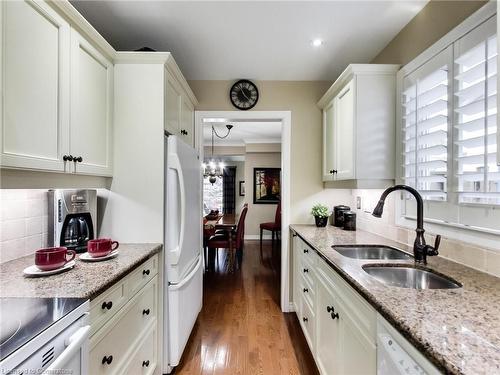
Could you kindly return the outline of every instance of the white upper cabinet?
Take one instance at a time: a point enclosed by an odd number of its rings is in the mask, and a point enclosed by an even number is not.
[[[76,161],[74,164],[75,172],[103,175],[112,175],[112,134],[113,64],[76,31],[72,29],[71,34],[71,106],[70,129],[70,153]]]
[[[393,184],[395,176],[395,109],[396,75],[399,65],[352,64],[345,70],[320,100],[317,105],[323,110],[323,181],[328,182],[327,187],[376,188]]]
[[[69,89],[69,39],[70,29],[69,24],[45,3],[28,1],[6,1],[1,3],[3,43],[3,89],[2,117],[3,133],[1,148],[1,165],[7,167],[64,171],[63,154],[68,153]]]
[[[355,148],[354,140],[354,111],[355,107],[354,98],[354,83],[352,80],[344,87],[334,99],[335,105],[334,116],[335,114],[334,127],[334,139],[338,140],[334,147],[334,158],[333,162],[334,166],[334,178],[340,180],[353,179],[355,176],[355,157],[353,157]]]
[[[93,43],[83,37],[47,2],[26,0],[22,1],[7,1],[1,3],[1,29],[4,42],[1,50],[4,63],[2,86],[3,95],[2,118],[1,167],[112,176],[113,63],[95,48]]]
[[[175,64],[166,66],[165,112],[165,130],[169,133],[180,137],[186,143],[194,147],[195,143],[194,106],[194,96],[189,88],[185,83],[185,79],[180,74]]]

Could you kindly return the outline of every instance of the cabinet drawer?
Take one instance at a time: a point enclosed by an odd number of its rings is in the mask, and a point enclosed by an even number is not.
[[[300,288],[299,292],[301,296],[301,299],[307,302],[312,311],[316,310],[315,309],[315,291],[313,287],[311,287],[304,277],[300,277],[299,288]]]
[[[126,283],[124,279],[103,293],[91,302],[90,313],[91,330],[89,335],[91,336],[107,321],[112,318],[127,301],[128,301],[129,297],[126,290]]]
[[[315,278],[314,271],[315,273],[315,266],[311,265],[307,260],[301,259],[299,262],[299,267],[298,272],[301,276],[305,278],[312,288],[314,288],[316,283]]]
[[[153,324],[147,331],[143,340],[125,369],[122,373],[133,375],[148,375],[153,373],[157,366],[157,325]]]
[[[121,373],[121,370],[134,351],[141,334],[149,325],[156,324],[158,283],[158,278],[156,275],[151,281],[91,338],[90,347],[89,373],[94,375],[101,374],[110,374]],[[107,362],[103,359],[108,358]]]
[[[127,287],[129,296],[133,296],[145,285],[158,273],[158,262],[159,256],[155,255],[146,261],[135,270],[131,274],[127,276]]]
[[[300,254],[302,259],[310,264],[314,266],[316,261],[317,261],[318,257],[315,250],[310,247],[304,240],[300,239],[299,240],[299,247],[300,245],[299,252]]]
[[[313,312],[307,303],[302,299],[301,315],[299,316],[299,320],[303,330],[304,334],[312,353],[314,353],[315,331],[315,316]]]

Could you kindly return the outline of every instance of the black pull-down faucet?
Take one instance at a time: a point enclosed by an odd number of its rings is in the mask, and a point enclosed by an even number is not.
[[[417,204],[417,221],[416,236],[413,249],[415,262],[426,264],[427,262],[427,256],[433,256],[438,255],[438,249],[440,244],[441,236],[437,234],[434,246],[427,245],[424,237],[423,220],[423,200],[418,191],[413,188],[406,185],[396,185],[387,189],[383,192],[377,205],[373,211],[372,215],[379,218],[382,216],[385,199],[391,192],[399,190],[404,190],[410,193],[415,197]]]

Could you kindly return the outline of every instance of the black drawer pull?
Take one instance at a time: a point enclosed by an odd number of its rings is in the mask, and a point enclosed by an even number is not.
[[[304,322],[308,322],[308,318],[307,317],[303,317],[303,320]]]
[[[106,364],[110,365],[111,364],[113,360],[113,356],[111,355],[109,356],[104,356],[102,360],[102,363],[103,365]]]
[[[148,308],[149,309],[144,309],[142,313],[144,315],[149,315],[150,313],[150,309]]]
[[[307,253],[310,251],[308,249],[304,249],[303,252],[303,253]]]
[[[101,307],[102,307],[103,310],[106,309],[110,310],[111,309],[113,304],[112,301],[108,301],[110,302],[103,302]]]
[[[334,306],[327,306],[326,310],[328,313],[333,312],[334,312]]]
[[[304,268],[303,271],[304,273],[308,273],[310,271],[306,268]]]
[[[331,318],[334,320],[339,318],[339,314],[334,312],[331,313]]]
[[[142,367],[148,367],[150,363],[149,360],[144,361],[142,363]]]
[[[149,275],[150,274],[150,270],[148,268],[147,270],[143,270],[142,274],[143,272],[143,275]]]
[[[303,291],[304,293],[309,292],[308,288],[303,288]]]

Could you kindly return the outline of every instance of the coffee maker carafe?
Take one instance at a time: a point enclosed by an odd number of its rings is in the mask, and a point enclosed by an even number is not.
[[[96,234],[97,190],[49,190],[49,231],[48,236],[49,244],[53,246],[63,246],[78,252],[85,252],[87,248],[87,243],[90,239],[94,239]]]

